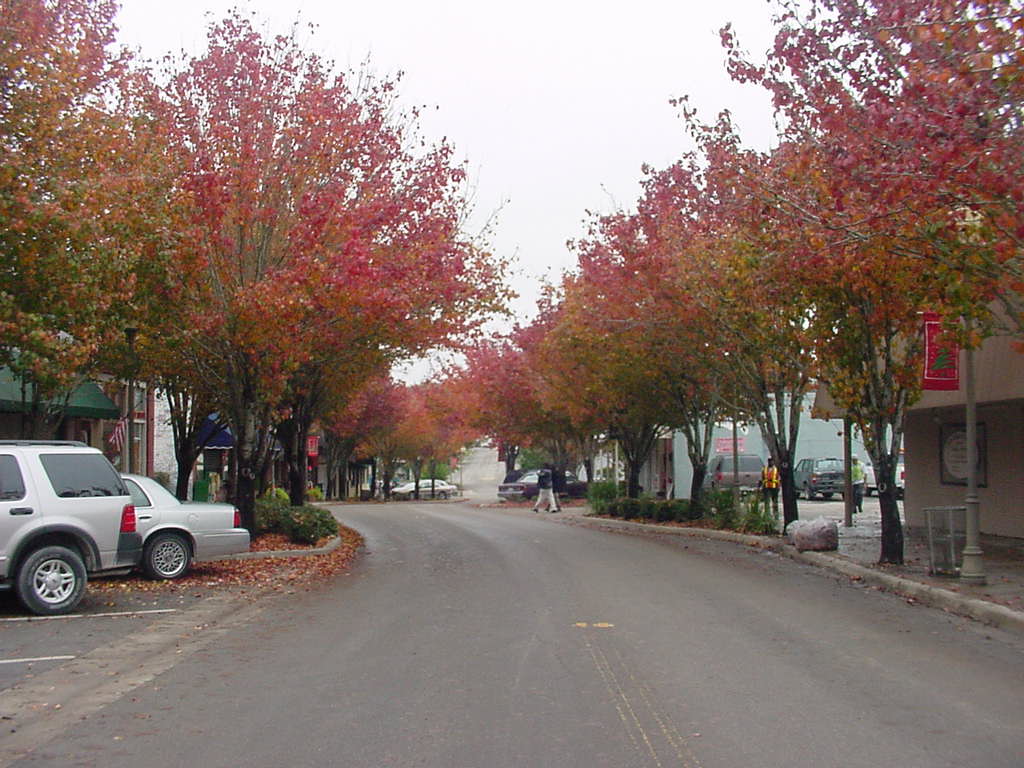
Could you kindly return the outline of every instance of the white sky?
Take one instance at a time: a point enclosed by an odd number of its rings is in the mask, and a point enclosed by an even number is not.
[[[565,242],[583,234],[587,210],[602,213],[634,207],[643,163],[664,168],[691,147],[670,97],[687,95],[708,121],[724,108],[730,108],[748,144],[765,149],[773,132],[768,98],[757,88],[732,84],[725,73],[718,29],[731,20],[745,48],[759,57],[771,43],[767,0],[623,0],[617,4],[601,0],[526,0],[501,4],[483,0],[381,0],[370,2],[250,0],[239,4],[266,20],[271,31],[285,31],[297,17],[319,26],[305,46],[345,68],[356,68],[369,54],[372,68],[380,74],[406,73],[400,91],[404,105],[427,105],[421,125],[428,138],[448,137],[476,180],[476,227],[500,208],[492,244],[498,255],[515,258],[514,288],[522,295],[513,305],[518,319],[532,317],[540,278],[555,279],[575,261]],[[201,51],[207,25],[238,3],[227,0],[122,0],[121,41],[152,59],[178,50]]]

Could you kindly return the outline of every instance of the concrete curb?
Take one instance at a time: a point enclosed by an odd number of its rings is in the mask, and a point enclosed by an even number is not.
[[[687,528],[590,517],[583,515],[566,515],[563,520],[571,519],[592,528],[611,530],[643,530],[664,534],[725,541],[772,551],[793,560],[832,570],[853,579],[915,600],[921,604],[971,618],[1002,629],[1024,635],[1024,613],[999,604],[970,597],[945,589],[891,574],[852,562],[840,556],[821,552],[801,552],[781,539],[767,538],[713,529]]]
[[[323,546],[318,548],[268,551],[261,551],[240,553],[216,559],[221,560],[233,560],[264,559],[282,557],[298,557],[324,554],[332,551],[340,545],[341,541],[341,537],[334,537]]]

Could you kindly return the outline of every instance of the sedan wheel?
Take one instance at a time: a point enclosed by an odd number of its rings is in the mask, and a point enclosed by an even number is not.
[[[145,574],[152,579],[173,579],[182,576],[188,569],[191,563],[192,557],[191,547],[184,537],[177,533],[167,532],[154,534],[146,545],[142,565]]]

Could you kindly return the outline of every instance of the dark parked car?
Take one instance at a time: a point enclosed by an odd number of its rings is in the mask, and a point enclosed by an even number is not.
[[[832,457],[806,458],[798,462],[794,471],[794,484],[798,493],[808,500],[821,496],[827,499],[836,494],[841,494],[844,489],[844,483],[843,460]]]
[[[522,475],[519,479],[512,482],[500,484],[498,488],[498,496],[504,500],[528,500],[536,498],[538,494],[538,471],[529,471]],[[572,472],[565,472],[566,488],[560,495],[567,495],[573,498],[582,498],[586,496],[587,490],[587,482],[578,479]]]
[[[734,462],[732,454],[715,454],[709,463],[703,486],[713,489],[733,488],[734,484]],[[761,479],[761,473],[764,463],[760,456],[755,454],[738,454],[738,483],[740,488],[745,490],[756,489]]]

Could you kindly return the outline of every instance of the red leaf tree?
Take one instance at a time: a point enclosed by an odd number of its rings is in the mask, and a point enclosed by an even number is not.
[[[459,225],[464,209],[463,170],[451,162],[451,149],[444,144],[416,157],[407,150],[414,136],[415,114],[404,115],[397,109],[393,82],[336,74],[322,60],[301,50],[292,38],[265,39],[237,14],[210,29],[209,50],[172,75],[160,105],[171,131],[173,152],[185,169],[180,187],[186,209],[183,238],[178,247],[182,325],[196,329],[190,353],[217,378],[222,411],[235,436],[235,497],[250,524],[257,479],[267,461],[276,425],[291,419],[289,442],[301,447],[312,421],[330,411],[329,390],[337,383],[363,381],[389,361],[442,344],[470,328],[497,302],[500,265],[460,234]]]

